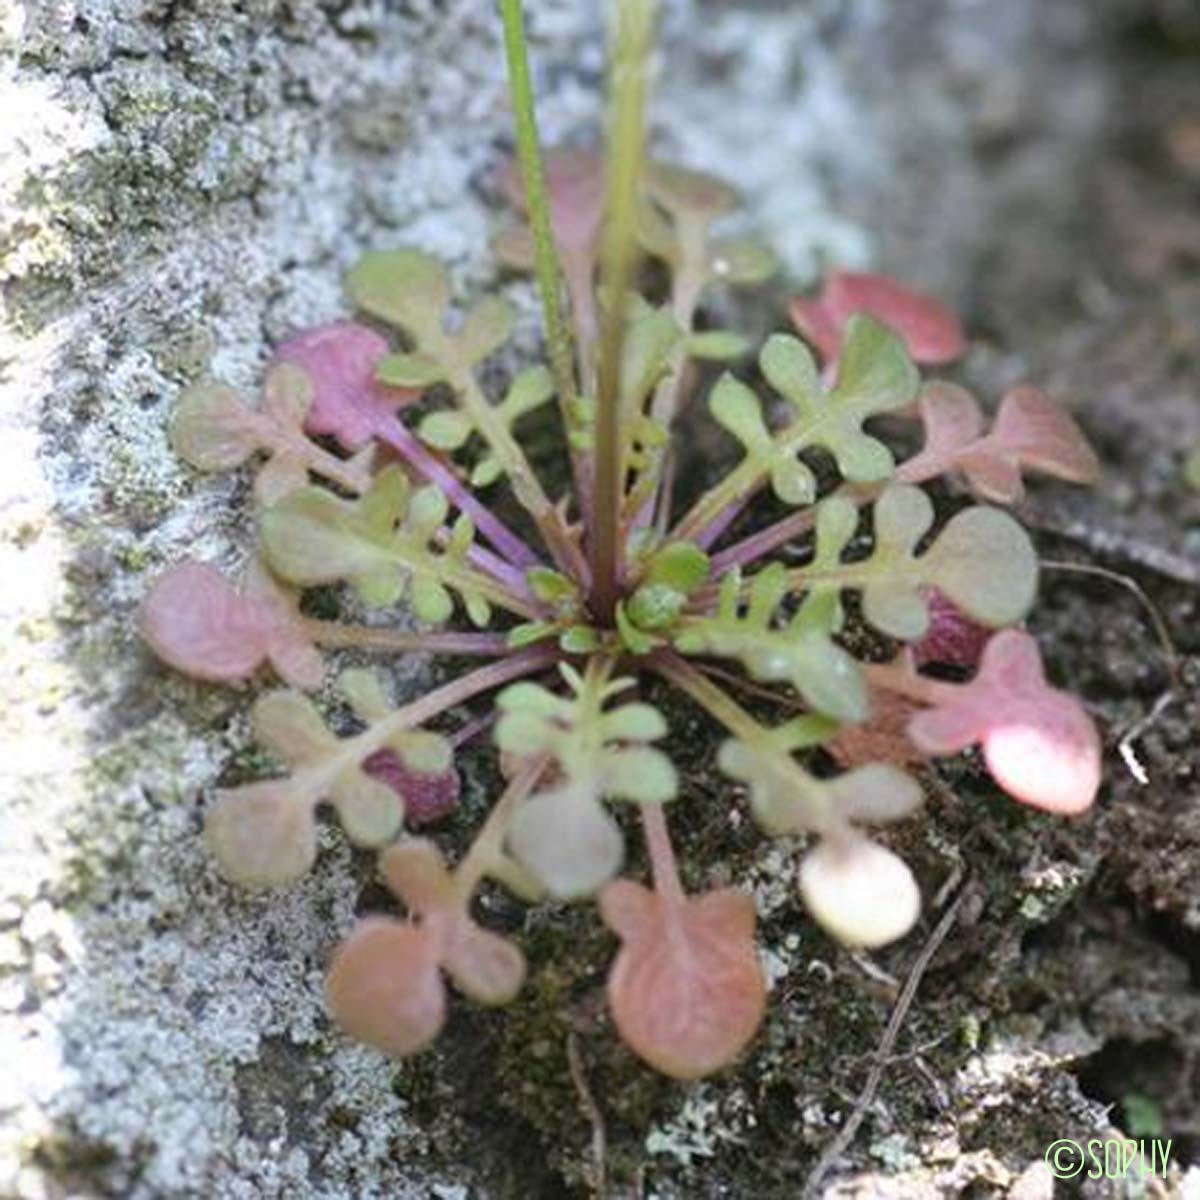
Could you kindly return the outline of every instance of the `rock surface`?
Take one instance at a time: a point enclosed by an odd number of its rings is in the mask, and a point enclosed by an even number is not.
[[[319,983],[330,946],[349,925],[371,869],[329,831],[318,870],[302,885],[267,898],[239,895],[212,876],[198,839],[203,787],[265,770],[248,746],[245,693],[191,685],[157,667],[135,637],[132,614],[151,577],[185,552],[231,565],[247,547],[251,512],[245,479],[199,479],[172,459],[163,430],[178,391],[204,371],[252,388],[275,341],[341,312],[340,273],[364,248],[416,242],[450,260],[464,289],[489,284],[490,176],[511,136],[496,18],[480,0],[30,0],[0,13],[0,280],[4,283],[2,579],[5,781],[0,806],[0,1196],[165,1198],[571,1195],[585,1186],[589,1134],[562,1058],[562,1035],[585,1038],[600,1019],[589,1007],[546,1017],[549,1033],[513,1052],[496,1022],[466,1018],[437,1056],[400,1069],[336,1036],[323,1013]],[[820,262],[879,263],[954,300],[986,338],[975,365],[981,377],[1002,381],[1038,363],[1070,393],[1087,374],[1091,330],[1115,324],[1113,276],[1079,264],[1100,245],[1086,185],[1131,86],[1108,50],[1138,6],[1123,3],[810,0],[802,4],[676,0],[667,6],[654,122],[664,151],[732,177],[746,192],[748,220],[782,253],[792,284],[806,283]],[[603,1031],[586,1045],[618,1160],[655,1195],[792,1194],[846,1108],[826,1087],[842,1060],[869,1054],[888,1000],[843,961],[826,987],[833,951],[802,921],[779,849],[732,838],[767,920],[776,1005],[762,1052],[736,1078],[687,1090],[644,1082]],[[1198,1022],[1182,954],[1194,954],[1200,919],[1168,891],[1160,906],[1192,950],[1175,952],[1139,933],[1147,970],[1126,981],[1158,1015],[1139,1024],[1124,1011],[1023,1020],[1007,984],[977,970],[955,996],[945,1029],[926,1016],[913,1037],[951,1033],[934,1082],[907,1081],[851,1162],[872,1194],[946,1194],[974,1185],[1038,1196],[1040,1145],[1095,1124],[1108,1082],[1084,1097],[1070,1068],[1115,1039],[1163,1038],[1155,1022]],[[528,5],[548,137],[593,137],[603,63],[599,6],[540,0]],[[1044,928],[1096,872],[1103,843],[1080,834],[1059,858],[1023,829],[995,869],[1016,898],[985,915],[974,953],[1019,956],[1023,930]],[[511,1036],[538,1029],[540,999],[592,988],[608,948],[596,936],[560,974],[536,953],[592,917],[554,913],[531,920],[531,958],[545,969]],[[1163,222],[1157,240],[1133,237],[1115,277],[1148,288],[1158,271],[1182,271]],[[1177,378],[1165,428],[1148,437],[1160,481],[1197,422]],[[1102,496],[1133,538],[1173,485],[1121,494],[1122,475]],[[970,826],[942,812],[926,840],[952,862]],[[1059,606],[1066,664],[1088,663],[1068,601]],[[1109,712],[1118,723],[1141,713],[1152,671]],[[1166,731],[1156,763],[1179,771],[1188,737]],[[532,299],[523,283],[505,284],[522,306],[524,345],[537,336]],[[400,689],[422,689],[428,668],[416,662],[397,669]],[[956,1127],[939,1105],[938,1087],[973,1118]],[[1195,613],[1194,589],[1171,596],[1173,618]],[[1115,363],[1151,367],[1142,343]],[[1158,313],[1133,296],[1134,317],[1153,326]],[[1168,545],[1180,527],[1158,521],[1155,544]],[[1195,296],[1182,289],[1174,313],[1195,311]],[[1154,37],[1176,31],[1168,3]],[[1046,321],[1075,330],[1066,350]],[[1124,214],[1117,172],[1109,210]],[[1088,976],[1100,996],[1113,977]]]

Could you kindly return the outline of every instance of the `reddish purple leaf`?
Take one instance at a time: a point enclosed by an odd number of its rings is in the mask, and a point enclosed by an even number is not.
[[[791,303],[790,314],[797,329],[820,353],[827,363],[836,362],[847,321],[857,313],[866,314],[889,326],[902,337],[914,361],[926,364],[950,363],[966,354],[966,342],[959,322],[951,312],[935,300],[882,275],[834,270],[826,279],[818,299],[796,298]]]
[[[437,822],[456,808],[460,797],[461,781],[456,768],[434,774],[413,771],[393,749],[384,748],[369,756],[361,766],[366,774],[386,784],[403,798],[408,822],[417,827]]]
[[[601,915],[623,943],[609,973],[607,992],[614,1020],[622,1039],[649,1064],[675,1078],[694,1079],[714,1072],[732,1063],[756,1033],[765,1008],[765,985],[754,941],[755,911],[751,898],[729,888],[672,903],[633,881],[619,880],[607,885],[600,898]]]
[[[217,681],[244,680],[267,659],[284,681],[309,690],[320,685],[323,672],[321,657],[306,635],[290,598],[259,569],[252,573],[247,594],[239,593],[215,567],[189,558],[158,578],[143,604],[140,622],[143,636],[161,660],[195,678]]]
[[[988,769],[1001,787],[1016,799],[1048,811],[1066,814],[1082,812],[1092,804],[1099,786],[1101,770],[1101,744],[1095,727],[1077,697],[1047,685],[1035,639],[1026,633],[1008,629],[994,636],[985,648],[976,677],[966,685],[933,684],[934,706],[914,716],[907,729],[917,748],[930,755],[952,755],[975,743],[981,744]]]
[[[976,666],[993,631],[968,617],[940,590],[933,588],[925,592],[924,597],[929,619],[929,628],[924,637],[910,646],[914,662],[919,667],[931,662],[971,668]]]
[[[347,450],[358,450],[377,432],[381,416],[390,415],[395,408],[420,397],[420,389],[387,387],[375,380],[379,362],[390,352],[388,342],[383,336],[368,327],[349,322],[338,322],[302,332],[281,345],[277,351],[276,359],[296,364],[307,372],[313,384],[313,401],[304,425],[310,434],[333,435]]]

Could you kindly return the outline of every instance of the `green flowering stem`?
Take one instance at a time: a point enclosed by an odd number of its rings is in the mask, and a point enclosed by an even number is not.
[[[625,455],[620,420],[620,379],[629,285],[636,264],[638,187],[644,148],[647,62],[652,48],[656,0],[626,0],[618,5],[610,81],[610,103],[606,222],[602,260],[605,306],[600,345],[595,436],[595,477],[592,542],[592,607],[597,618],[607,626],[613,623],[619,591],[620,552],[619,541]]]
[[[568,431],[574,427],[573,409],[577,392],[572,362],[574,353],[571,335],[563,316],[561,301],[562,272],[554,239],[544,166],[540,146],[521,0],[500,0],[510,91],[514,112],[517,142],[528,214],[535,250],[535,269],[552,369]]]

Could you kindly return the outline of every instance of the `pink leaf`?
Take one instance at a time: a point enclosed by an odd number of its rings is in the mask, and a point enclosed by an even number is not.
[[[846,324],[857,313],[866,314],[889,326],[902,337],[914,361],[926,364],[948,363],[962,357],[966,351],[966,342],[959,322],[952,313],[938,302],[883,275],[834,270],[826,279],[820,297],[815,300],[800,298],[794,299],[789,312],[796,327],[818,350],[829,364],[838,357]]]
[[[453,766],[443,772],[429,774],[412,770],[394,750],[385,747],[363,761],[362,769],[370,776],[388,785],[404,799],[407,819],[413,825],[418,827],[438,821],[457,807],[461,789],[461,781],[457,770]]]
[[[1091,806],[1099,786],[1101,770],[1101,746],[1096,728],[1077,697],[1047,685],[1035,639],[1022,632],[1008,629],[992,637],[983,653],[978,674],[968,685],[937,685],[938,700],[933,707],[915,716],[909,724],[908,734],[916,746],[930,755],[955,754],[971,744],[981,743],[989,771],[1004,790],[1020,801],[1055,813],[1078,813]]]
[[[605,887],[600,903],[602,916],[623,940],[609,975],[607,989],[614,1020],[623,1039],[641,1058],[665,1073],[679,1079],[699,1078],[731,1064],[757,1032],[765,1007],[765,986],[754,942],[755,909],[750,898],[729,888],[673,903],[628,880],[619,880]]]
[[[218,681],[242,679],[250,675],[267,656],[267,628],[261,608],[238,593],[215,567],[193,560],[186,560],[157,579],[144,602],[141,615],[141,632],[156,654],[167,664],[196,678]]]
[[[442,959],[443,965],[462,992],[481,1004],[504,1004],[514,999],[525,978],[525,960],[520,950],[507,939],[481,928],[464,916],[457,921],[447,940],[447,945]]]
[[[1071,482],[1083,484],[1094,482],[1099,473],[1099,461],[1073,419],[1036,387],[1024,385],[1010,390],[1003,399],[989,439],[997,452],[1004,453],[1023,466]]]
[[[375,380],[379,362],[390,352],[388,342],[383,336],[368,327],[349,322],[339,322],[302,332],[281,345],[277,351],[277,360],[296,364],[309,374],[313,387],[313,400],[306,419],[306,429],[313,434],[334,436],[347,450],[357,450],[376,434],[381,418],[390,414],[394,408],[419,397],[420,389],[386,387]]]
[[[383,918],[365,918],[336,952],[326,982],[326,999],[332,1015],[349,1035],[396,1056],[408,1055],[426,1048],[436,1037],[444,1023],[446,1007],[445,991],[438,967],[439,941],[428,929]]]
[[[902,464],[897,471],[897,478],[907,482],[920,482],[934,477],[950,469],[959,453],[978,442],[983,435],[985,427],[984,416],[976,399],[966,388],[936,379],[922,387],[918,403],[924,430],[924,445],[921,451]]]
[[[247,594],[240,594],[218,570],[210,565],[188,558],[156,580],[142,607],[141,632],[156,654],[168,664],[196,678],[215,681],[229,681],[247,678],[268,658],[283,679],[297,687],[312,689],[321,684],[323,660],[305,634],[293,600],[259,568],[252,570]]]
[[[842,766],[852,768],[879,762],[910,765],[925,762],[926,755],[916,749],[907,734],[908,723],[919,706],[907,699],[882,689],[870,689],[870,718],[859,724],[846,724],[824,745]]]
[[[1004,397],[991,432],[984,434],[981,414],[973,397],[965,389],[936,381],[923,389],[919,403],[925,430],[925,445],[921,452],[900,466],[897,479],[915,484],[945,473],[962,472],[972,493],[994,502],[1009,504],[1020,500],[1023,494],[1022,469],[1034,470],[1076,483],[1090,483],[1098,476],[1099,462],[1073,419],[1036,388],[1026,385],[1013,389]]]
[[[464,993],[483,1004],[501,1004],[513,998],[525,977],[523,954],[504,938],[478,927],[466,910],[466,897],[460,893],[437,848],[425,839],[413,839],[388,848],[379,859],[388,887],[405,902],[411,918],[407,922],[378,917],[365,919],[338,951],[327,978],[327,998],[331,1012],[350,1035],[400,1056],[422,1050],[435,1038],[445,1020],[446,999],[440,969],[447,970]]]
[[[554,235],[561,252],[567,255],[592,257],[595,252],[603,219],[605,190],[603,158],[594,152],[565,148],[548,151],[544,161]],[[518,161],[510,160],[503,170],[500,183],[510,203],[522,213],[526,210],[525,191]]]
[[[397,897],[402,899],[411,914],[428,915],[446,911],[454,905],[455,893],[452,876],[446,868],[441,853],[430,840],[414,837],[391,847],[380,855],[380,867],[389,888]]]

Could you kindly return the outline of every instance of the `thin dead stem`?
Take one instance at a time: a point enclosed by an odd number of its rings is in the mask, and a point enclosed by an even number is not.
[[[941,917],[910,970],[873,1057],[872,1068],[851,1112],[836,1136],[823,1152],[807,1181],[802,1194],[805,1200],[816,1197],[825,1177],[851,1144],[876,1097],[892,1057],[894,1047],[914,1000],[922,978],[940,947],[950,933],[969,890],[969,884],[965,883]]]
[[[569,1070],[573,1085],[579,1098],[580,1106],[591,1127],[591,1149],[593,1164],[592,1193],[598,1200],[606,1200],[609,1194],[607,1179],[607,1141],[606,1128],[602,1113],[589,1087],[577,1034],[572,1031],[567,1034],[566,1049]]]

